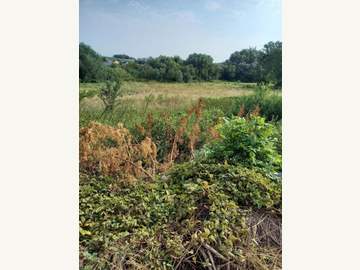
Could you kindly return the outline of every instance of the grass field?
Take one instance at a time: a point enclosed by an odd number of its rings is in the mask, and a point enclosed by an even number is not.
[[[160,95],[171,96],[185,96],[191,99],[196,99],[200,97],[210,97],[217,96],[221,97],[230,96],[237,96],[249,93],[255,86],[255,84],[249,83],[227,82],[218,81],[212,82],[182,83],[162,83],[149,81],[151,82],[124,82],[123,85],[124,90],[128,96],[135,98],[142,98],[147,95],[151,94],[156,96]],[[80,91],[97,90],[101,87],[101,83],[80,83]]]
[[[146,102],[152,102],[152,107],[160,107],[164,106],[169,107],[189,105],[201,97],[224,97],[241,96],[249,94],[256,85],[248,83],[224,82],[206,82],[190,83],[186,84],[182,83],[171,83],[149,82],[124,82],[123,85],[124,96],[121,98],[130,102],[135,105],[142,106],[146,106]],[[98,92],[102,86],[101,83],[82,83],[80,86],[80,93],[90,91]],[[98,108],[102,108],[102,103],[100,99],[95,96],[94,98],[84,100],[83,107]]]
[[[113,124],[120,122],[124,123],[126,127],[131,127],[145,119],[148,113],[155,115],[159,115],[165,113],[171,115],[176,115],[185,111],[196,103],[201,98],[207,100],[209,105],[206,109],[215,111],[219,109],[227,115],[237,113],[240,105],[244,102],[250,103],[244,99],[255,92],[256,84],[218,81],[213,82],[179,83],[143,82],[123,82],[122,87],[122,96],[118,98],[118,105],[114,111],[110,118],[104,119],[101,116],[104,108],[104,104],[98,96],[98,94],[102,86],[102,83],[84,83],[80,84],[80,95],[91,92],[92,94],[88,97],[80,99],[80,125],[82,126],[93,120]],[[279,91],[272,91],[271,96],[281,96]],[[253,109],[253,100],[250,105]]]

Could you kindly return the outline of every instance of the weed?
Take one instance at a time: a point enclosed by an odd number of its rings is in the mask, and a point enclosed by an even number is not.
[[[150,138],[146,138],[138,144],[133,144],[131,135],[127,129],[120,125],[116,128],[92,122],[89,126],[80,130],[80,169],[91,174],[99,174],[107,176],[113,176],[126,181],[131,182],[139,178],[148,177],[152,179],[156,171],[157,162],[156,157],[157,150],[155,145]]]

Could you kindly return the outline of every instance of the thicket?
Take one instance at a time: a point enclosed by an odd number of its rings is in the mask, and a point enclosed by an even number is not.
[[[282,43],[278,41],[276,42],[269,42],[260,50],[253,48],[245,49],[234,52],[224,63],[214,63],[213,59],[210,55],[194,53],[189,55],[187,59],[183,60],[178,56],[171,57],[165,56],[161,56],[154,58],[137,59],[124,55],[114,55],[113,59],[119,60],[118,64],[104,65],[110,58],[102,57],[85,44],[80,43],[80,80],[83,82],[93,82],[100,81],[118,76],[126,80],[152,80],[166,82],[182,82],[222,80],[229,81],[254,82],[273,83],[277,88],[281,88],[282,80]]]

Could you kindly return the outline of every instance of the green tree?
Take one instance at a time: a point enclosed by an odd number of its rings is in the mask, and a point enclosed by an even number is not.
[[[116,104],[116,99],[121,96],[122,96],[121,85],[122,84],[120,79],[118,78],[117,80],[113,81],[107,81],[105,85],[101,88],[99,97],[103,102],[105,106],[105,108],[103,114],[112,113]]]
[[[236,79],[236,67],[235,65],[230,63],[227,60],[221,67],[221,78],[222,80],[231,81],[235,81]]]
[[[105,74],[106,74],[105,67],[103,63],[103,57],[98,54],[89,46],[83,43],[80,43],[79,48],[79,77],[81,82],[98,82],[104,80]]]
[[[225,70],[232,73],[228,74],[227,73],[227,77],[234,78],[234,67],[235,69],[235,79],[244,82],[256,82],[260,81],[261,75],[261,65],[260,67],[261,52],[254,48],[247,49],[242,49],[244,50],[234,52],[230,57],[226,64],[228,68]]]
[[[115,58],[122,59],[135,59],[125,54],[116,54],[112,56]]]
[[[195,70],[195,78],[193,79],[200,80],[205,80],[205,81],[217,79],[219,76],[219,70],[216,64],[213,63],[213,59],[211,56],[204,54],[200,54],[194,53],[189,55],[186,61],[186,64],[191,65]]]
[[[192,82],[194,80],[196,76],[196,72],[195,68],[191,65],[183,65],[182,67],[183,81],[186,82]]]
[[[268,42],[268,43],[264,45],[262,57],[261,59],[261,63],[263,68],[263,76],[262,80],[266,82],[270,82],[274,83],[276,87],[281,87],[282,83],[282,42],[278,41],[274,42]]]

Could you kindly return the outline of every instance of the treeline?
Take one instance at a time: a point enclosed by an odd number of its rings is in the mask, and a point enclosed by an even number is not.
[[[204,81],[220,80],[261,83],[273,83],[276,87],[281,87],[282,79],[282,43],[278,41],[276,42],[269,42],[260,50],[253,48],[245,49],[232,53],[229,59],[222,63],[214,63],[213,59],[210,55],[195,53],[189,55],[187,59],[182,59],[178,56],[171,57],[165,56],[161,56],[154,58],[136,59],[124,54],[119,54],[115,55],[111,58],[102,56],[97,53],[89,46],[80,42],[79,61],[80,59],[80,82],[98,82],[112,79],[116,77],[120,77],[124,80],[153,80],[167,82],[181,82]]]

